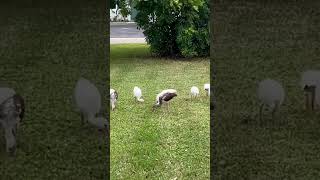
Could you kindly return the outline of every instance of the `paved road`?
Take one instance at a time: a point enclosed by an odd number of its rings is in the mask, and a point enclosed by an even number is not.
[[[142,30],[138,30],[136,24],[130,23],[132,24],[111,24],[110,29],[110,38],[143,38],[145,37]]]
[[[132,23],[111,23],[110,30],[110,43],[113,44],[122,44],[141,43],[146,43],[145,38],[145,37],[142,30],[137,29],[137,28],[136,24]]]

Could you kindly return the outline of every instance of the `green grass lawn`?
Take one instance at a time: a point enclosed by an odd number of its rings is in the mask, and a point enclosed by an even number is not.
[[[276,2],[264,4],[265,3],[238,1],[224,1],[214,5],[215,19],[214,26],[215,31],[213,35],[215,42],[213,57],[217,76],[215,83],[216,108],[215,125],[217,137],[217,155],[215,160],[218,166],[217,171],[212,173],[216,179],[320,179],[320,158],[319,153],[320,145],[319,141],[320,133],[320,111],[313,113],[308,113],[303,110],[304,102],[304,95],[299,83],[301,72],[307,69],[320,69],[319,48],[320,44],[319,37],[319,3],[284,3]],[[264,118],[267,125],[260,126],[256,124],[258,109],[258,102],[256,96],[256,89],[259,81],[266,78],[272,78],[281,82],[286,90],[286,99],[280,111],[280,117],[274,120],[276,124],[271,124],[270,114],[265,114]]]
[[[0,82],[13,88],[25,98],[26,104],[25,118],[18,132],[18,143],[17,154],[15,158],[8,157],[5,151],[5,142],[0,129],[0,169],[1,179],[103,179],[106,175],[107,151],[104,138],[97,130],[88,125],[80,126],[80,116],[74,109],[72,97],[76,81],[81,76],[90,79],[99,89],[104,96],[103,102],[105,110],[107,100],[106,93],[106,81],[107,75],[106,56],[104,48],[105,27],[100,25],[105,23],[105,14],[100,14],[96,7],[84,5],[85,8],[75,7],[55,9],[51,8],[16,8],[1,6],[0,11]]]
[[[209,98],[204,95],[203,84],[209,82],[210,67],[208,59],[179,60],[152,58],[147,45],[133,44],[131,45],[111,45],[110,79],[111,87],[118,91],[119,97],[117,108],[111,115],[111,179],[171,179],[175,178],[182,179],[209,179],[209,117]],[[178,95],[172,102],[169,113],[165,107],[155,112],[152,112],[152,106],[155,102],[156,95],[163,90],[169,88],[173,88],[178,91]],[[141,87],[145,102],[141,103],[135,102],[133,95],[133,90],[134,86]],[[201,92],[201,97],[196,100],[190,100],[189,92],[192,85],[198,86]]]

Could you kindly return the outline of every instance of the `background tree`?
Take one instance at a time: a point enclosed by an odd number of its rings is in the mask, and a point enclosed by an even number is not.
[[[139,11],[136,17],[136,21],[139,27],[142,28],[153,53],[160,56],[181,56],[186,57],[205,56],[209,56],[209,17],[210,13],[208,0],[161,0],[163,1],[155,0],[150,0],[146,1],[135,1],[135,8]]]
[[[130,9],[130,5],[132,2],[132,0],[111,0],[110,3],[110,5],[111,9],[115,9],[117,5],[120,10],[119,13],[123,16],[121,17],[127,18],[130,13],[131,13]],[[118,14],[118,9],[117,12]]]
[[[127,16],[130,15],[131,11],[130,10],[130,2],[127,0],[119,0],[118,2],[120,3],[118,4],[120,9],[120,14],[125,18],[129,17]]]
[[[110,9],[115,9],[116,8],[117,0],[110,0]]]

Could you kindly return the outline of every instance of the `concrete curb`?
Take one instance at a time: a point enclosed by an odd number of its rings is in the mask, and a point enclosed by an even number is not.
[[[110,22],[110,26],[115,25],[136,25],[136,22]]]
[[[145,44],[147,43],[145,38],[110,38],[110,44]]]

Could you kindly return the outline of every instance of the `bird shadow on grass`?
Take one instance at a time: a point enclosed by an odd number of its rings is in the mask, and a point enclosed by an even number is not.
[[[192,57],[194,58],[189,57],[191,58],[179,56],[171,56],[163,57],[151,54],[149,57],[150,58],[151,58],[155,61],[171,61],[169,62],[174,61],[189,62],[194,62],[198,60],[209,59],[206,57],[200,57],[196,58]]]
[[[145,102],[140,102],[135,98],[133,96],[132,103],[135,105],[141,107],[142,106],[146,106]],[[142,98],[143,100],[143,97]]]
[[[191,98],[190,95],[187,97],[183,98],[184,101],[192,103],[194,102],[198,103],[196,102],[205,103],[210,103],[210,96],[204,96],[206,95],[201,96],[201,95],[196,98]]]
[[[271,116],[271,113],[266,113],[262,114],[262,116],[260,120],[259,113],[255,112],[251,114],[244,113],[240,114],[240,124],[246,126],[257,127],[262,128],[275,129],[287,126],[288,123],[287,122],[281,114],[278,114],[274,117]]]
[[[251,114],[247,113],[240,113],[238,116],[240,120],[240,125],[245,126],[257,127],[271,129],[279,129],[286,128],[295,129],[299,127],[305,126],[316,125],[315,123],[320,123],[317,119],[320,115],[320,111],[318,112],[303,110],[297,110],[297,109],[286,112],[286,108],[285,110],[279,112],[273,118],[270,112],[266,111],[262,114],[262,118],[260,122],[258,111]]]

